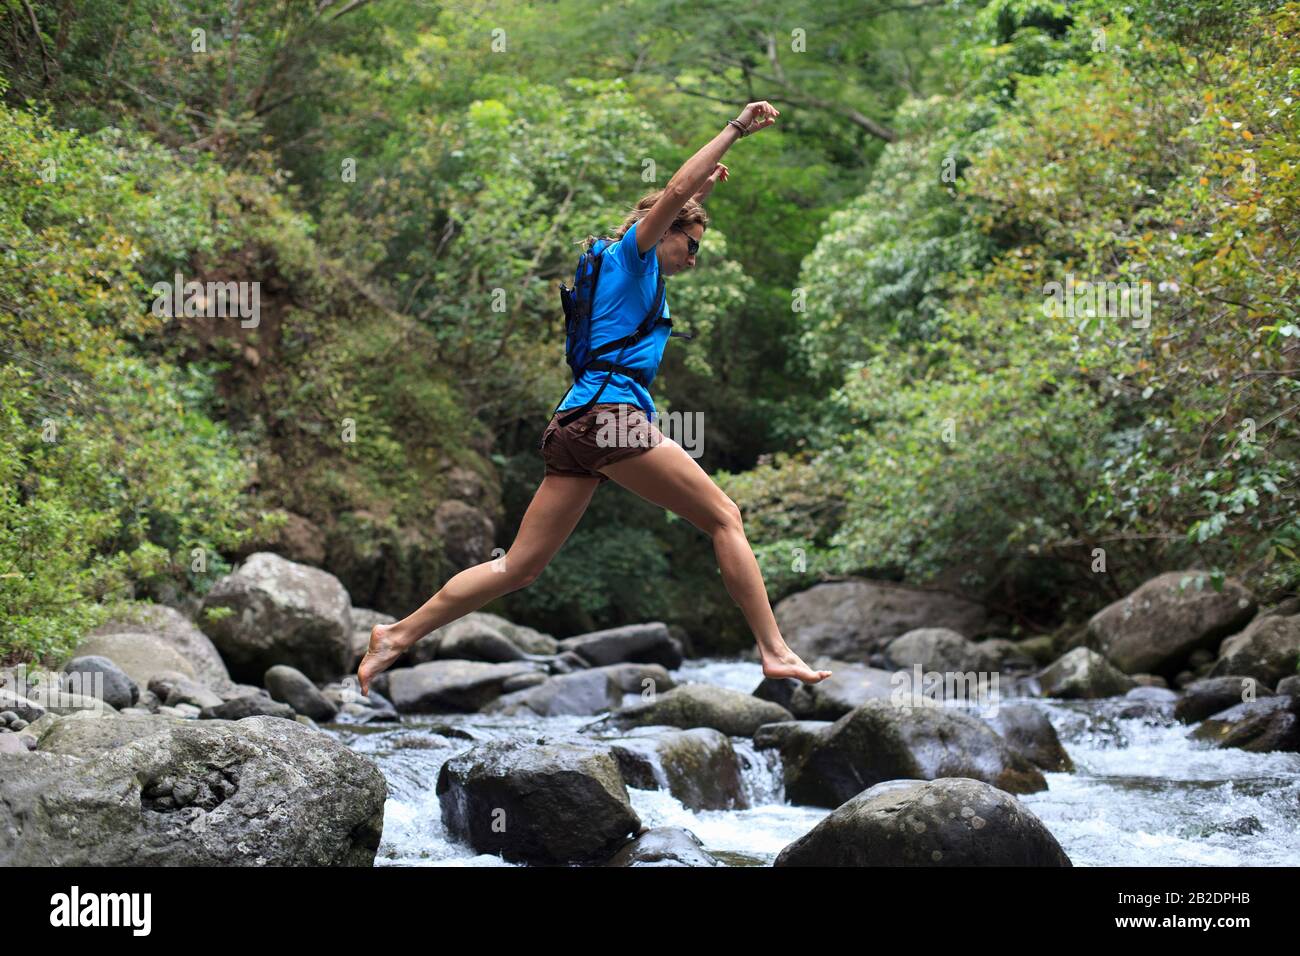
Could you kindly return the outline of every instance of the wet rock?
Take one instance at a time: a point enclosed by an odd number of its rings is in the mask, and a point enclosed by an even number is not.
[[[821,655],[843,660],[862,661],[872,652],[881,650],[893,639],[917,628],[936,627],[949,628],[962,634],[979,635],[987,625],[987,615],[981,605],[944,591],[933,591],[891,583],[856,579],[847,581],[823,583],[784,598],[773,608],[780,630],[788,645],[804,660]]]
[[[539,666],[528,662],[503,663],[499,664],[472,661],[437,660],[411,667],[394,668],[377,675],[372,687],[391,700],[397,711],[405,713],[476,712],[501,695],[503,682],[517,675],[539,671]]]
[[[557,864],[605,861],[643,827],[631,805],[616,761],[607,749],[595,745],[555,741],[540,744],[529,740],[498,740],[479,744],[443,763],[435,786],[447,832],[452,838],[469,844],[477,852],[497,855],[516,863]]]
[[[1116,716],[1124,719],[1147,718],[1163,720],[1171,716],[1173,707],[1178,698],[1178,694],[1166,688],[1148,685],[1140,685],[1129,690],[1124,696]]]
[[[1237,704],[1206,719],[1186,736],[1192,739],[1213,742],[1218,748],[1234,748],[1257,753],[1276,752],[1300,752],[1300,720],[1296,719],[1300,707],[1300,698],[1278,695]]]
[[[764,678],[754,693],[756,697],[777,703],[789,710],[796,718],[810,720],[835,720],[870,699],[889,699],[898,685],[893,671],[818,657],[810,667],[832,670],[832,676],[815,684],[806,684],[798,680]]]
[[[988,718],[988,722],[1010,747],[1042,770],[1053,772],[1073,772],[1075,768],[1049,719],[1042,711],[1030,704],[1001,705],[996,715]]]
[[[1274,696],[1267,686],[1261,685],[1253,677],[1223,676],[1199,680],[1188,684],[1175,704],[1173,714],[1174,718],[1184,723],[1195,723],[1244,701]]]
[[[514,715],[527,712],[544,717],[566,715],[593,715],[618,708],[622,700],[622,692],[612,675],[602,667],[590,670],[555,676],[536,686],[505,694],[482,708],[482,712]]]
[[[610,727],[628,729],[639,726],[660,725],[689,729],[697,727],[711,727],[730,736],[750,737],[763,724],[792,719],[792,715],[783,707],[737,691],[711,685],[688,683],[679,686],[650,700],[623,707],[589,727],[596,732]]]
[[[567,638],[558,642],[558,651],[563,652],[572,651],[591,667],[625,662],[658,664],[670,670],[679,669],[683,660],[682,649],[671,635],[667,625],[662,622],[651,622],[607,629]]]
[[[234,724],[220,721],[178,721],[174,726],[105,751],[92,748],[82,756],[38,751],[27,755],[0,754],[0,866],[337,866],[371,866],[380,840],[387,786],[376,765],[329,737],[288,720],[258,717]],[[103,726],[114,722],[106,719],[85,722]]]
[[[744,791],[738,759],[729,737],[714,729],[704,727],[688,730],[666,727],[642,727],[622,737],[601,739],[617,760],[626,785],[638,789],[665,790],[690,810],[746,809],[750,805]]]
[[[1064,867],[1073,865],[1057,841],[1041,822],[1015,798],[983,782],[958,777],[922,782],[891,780],[873,786],[842,804],[808,833],[782,850],[774,866],[989,866]]]
[[[204,626],[237,681],[250,682],[261,679],[267,668],[280,663],[295,667],[314,681],[333,681],[346,673],[351,660],[351,608],[349,596],[336,577],[316,568],[286,560],[270,552],[258,552],[250,556],[234,573],[219,580],[203,599],[204,615],[211,609],[229,608],[233,613],[216,621],[203,617]]]
[[[895,668],[919,666],[923,671],[954,672],[986,672],[999,670],[999,656],[984,645],[967,640],[963,635],[951,629],[942,627],[926,627],[911,630],[890,642],[885,648],[885,654]]]
[[[1031,793],[1048,788],[1040,770],[1014,749],[983,721],[955,708],[940,706],[901,707],[872,699],[821,730],[808,727],[775,738],[783,756],[785,789],[788,801],[834,808],[869,786],[882,781],[903,778],[927,780],[953,776],[972,777],[1013,793]],[[772,738],[756,735],[755,746]]]
[[[1099,651],[1119,670],[1127,674],[1146,672],[1172,676],[1182,669],[1189,656],[1197,649],[1214,649],[1224,637],[1242,629],[1256,613],[1256,604],[1249,590],[1233,578],[1226,579],[1222,591],[1215,591],[1209,583],[1207,573],[1198,571],[1171,571],[1151,579],[1127,596],[1096,613],[1088,623],[1089,633]],[[1179,589],[1185,579],[1186,589]]]
[[[1085,647],[1078,647],[1063,656],[1036,676],[1043,696],[1061,699],[1094,699],[1122,695],[1137,685],[1134,680],[1113,666],[1101,655]]]
[[[665,866],[710,867],[723,865],[705,850],[697,835],[681,827],[659,827],[648,830],[622,848],[603,865],[608,866]]]

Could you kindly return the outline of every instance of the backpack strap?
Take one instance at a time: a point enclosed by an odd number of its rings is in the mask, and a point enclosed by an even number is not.
[[[558,423],[559,427],[563,427],[589,410],[597,401],[615,372],[620,372],[634,378],[646,388],[646,384],[639,372],[620,365],[619,361],[628,345],[640,340],[653,326],[651,320],[658,317],[662,311],[664,297],[666,291],[664,278],[660,273],[653,305],[634,333],[608,343],[593,351],[592,355],[599,355],[621,344],[619,354],[613,363],[597,359],[588,363],[583,370],[594,368],[608,372],[600,387],[589,401],[560,418]],[[563,404],[563,397],[559,404]]]

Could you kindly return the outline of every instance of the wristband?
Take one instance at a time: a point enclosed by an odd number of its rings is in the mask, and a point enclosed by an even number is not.
[[[739,132],[741,137],[748,135],[748,129],[737,119],[728,120],[727,124],[735,127]]]

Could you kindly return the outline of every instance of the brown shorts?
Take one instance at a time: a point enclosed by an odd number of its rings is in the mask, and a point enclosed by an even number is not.
[[[555,414],[543,433],[540,446],[545,465],[545,475],[597,477],[602,483],[610,478],[597,470],[603,466],[641,454],[663,442],[666,438],[638,406],[628,403],[608,403],[600,402],[562,428],[558,426],[558,419],[572,413],[573,409],[560,410]]]

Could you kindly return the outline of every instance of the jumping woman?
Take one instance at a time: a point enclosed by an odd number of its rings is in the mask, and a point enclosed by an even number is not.
[[[653,380],[671,331],[665,297],[659,323],[612,362],[603,360],[585,369],[555,413],[540,439],[545,475],[527,510],[514,542],[505,556],[458,572],[418,610],[391,625],[376,625],[356,676],[365,695],[372,679],[424,636],[504,595],[532,584],[573,531],[599,485],[610,479],[651,502],[674,512],[711,537],[726,590],[741,609],[758,643],[764,676],[818,683],[832,672],[811,670],[786,644],[779,631],[755,557],[744,532],[740,510],[680,445],[654,427],[655,409],[646,386]],[[642,198],[608,246],[601,250],[602,264],[591,313],[591,346],[628,336],[658,305],[659,280],[692,267],[709,218],[700,203],[729,171],[718,161],[736,140],[773,124],[780,112],[764,100],[749,104],[676,172],[664,189]]]

